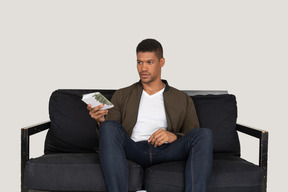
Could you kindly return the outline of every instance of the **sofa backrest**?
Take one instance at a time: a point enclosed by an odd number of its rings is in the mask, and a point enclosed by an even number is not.
[[[45,154],[50,153],[70,152],[74,153],[95,152],[98,147],[98,133],[96,130],[97,125],[96,121],[91,118],[86,108],[87,106],[81,99],[83,94],[95,92],[101,92],[109,101],[116,90],[57,90],[52,93],[49,103],[49,113],[51,122],[51,126],[47,134],[45,142]],[[222,153],[236,155],[240,155],[240,146],[237,132],[236,131],[237,109],[236,100],[235,96],[227,93],[227,91],[196,91],[186,90],[185,92],[193,99],[201,127],[209,128],[213,131],[214,139],[214,153]]]

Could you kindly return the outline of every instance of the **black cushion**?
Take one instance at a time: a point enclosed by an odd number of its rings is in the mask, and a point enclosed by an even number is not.
[[[83,94],[90,93],[98,90],[58,90],[53,92],[50,98],[49,107],[49,113],[51,122],[51,126],[47,134],[45,142],[45,153],[68,152],[95,152],[99,145],[97,129],[97,125],[96,121],[91,118],[89,114],[87,109],[87,105],[81,100]],[[105,94],[109,100],[114,92],[115,91],[109,91],[101,90],[101,93]]]
[[[61,191],[107,191],[106,184],[102,172],[99,161],[99,154],[68,153],[64,154],[59,153],[57,154],[51,154],[45,155],[41,157],[29,160],[26,165],[24,179],[24,186],[28,189],[54,191],[52,190]],[[128,160],[129,178],[129,191],[135,191],[141,189],[143,182],[143,176],[144,172],[142,167]]]
[[[211,178],[210,182],[208,186],[208,192],[252,192],[261,192],[263,183],[263,170],[259,167],[236,156],[224,156],[220,155],[215,157],[213,161],[213,169]],[[145,189],[150,192],[183,192],[184,190],[185,174],[184,176],[186,161],[176,161],[175,162],[171,162],[159,164],[146,169],[145,174],[145,182],[144,180]]]
[[[98,140],[97,125],[96,121],[91,118],[86,108],[86,104],[81,99],[83,94],[99,91],[110,100],[115,90],[57,90],[52,93],[49,104],[49,113],[51,122],[51,126],[47,134],[45,142],[45,153],[68,152],[90,152],[95,151],[98,147]],[[201,127],[204,127],[212,129],[214,136],[214,153],[232,153],[238,155],[240,154],[240,148],[238,136],[236,130],[237,109],[235,95],[224,94],[226,95],[202,95],[192,97],[196,108]]]
[[[236,130],[237,110],[236,99],[234,95],[228,94],[221,95],[204,95],[192,96],[195,106],[199,121],[201,127],[210,129],[213,131],[214,141],[214,153],[227,153],[236,155],[240,156],[240,147],[238,135]]]

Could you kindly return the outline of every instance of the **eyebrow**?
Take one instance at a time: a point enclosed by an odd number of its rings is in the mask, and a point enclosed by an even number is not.
[[[153,59],[149,59],[148,61],[147,59],[147,62],[151,61],[155,61]],[[137,59],[137,63],[139,61],[144,62],[141,60]]]

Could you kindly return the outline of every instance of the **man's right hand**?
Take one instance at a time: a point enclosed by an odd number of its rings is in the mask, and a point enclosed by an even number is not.
[[[98,122],[98,124],[104,122],[105,120],[105,115],[109,114],[108,113],[108,110],[99,110],[104,107],[104,105],[100,105],[93,108],[91,108],[91,104],[88,104],[87,109],[88,111],[89,109],[89,112],[90,116]]]

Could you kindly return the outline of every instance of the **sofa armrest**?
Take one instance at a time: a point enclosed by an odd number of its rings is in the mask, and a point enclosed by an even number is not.
[[[45,122],[27,127],[21,129],[21,192],[25,192],[26,191],[24,188],[24,173],[26,164],[29,159],[30,140],[30,136],[38,133],[45,130],[50,128],[50,121],[46,121],[48,122]]]
[[[245,134],[255,137],[259,139],[259,167],[261,167],[263,169],[264,179],[266,186],[264,187],[266,192],[267,182],[267,171],[268,153],[268,131],[255,129],[253,128],[238,124],[236,126],[236,130]]]

